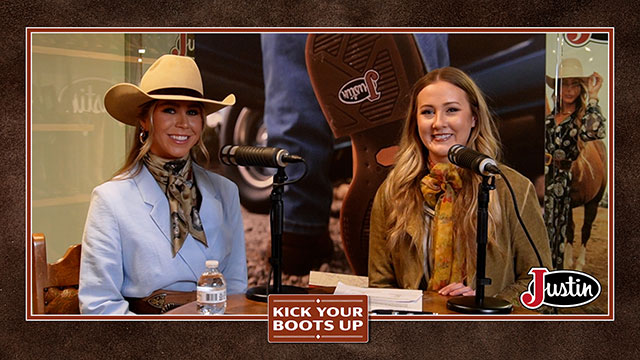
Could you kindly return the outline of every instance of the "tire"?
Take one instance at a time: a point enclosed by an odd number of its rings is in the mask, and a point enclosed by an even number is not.
[[[270,199],[274,170],[260,167],[228,166],[222,165],[222,173],[237,184],[239,191],[241,203],[249,212],[267,214],[270,209]],[[240,105],[236,105],[226,112],[221,126],[220,137],[220,148],[228,144],[238,145],[267,146],[267,134],[263,119],[263,109],[254,109]]]

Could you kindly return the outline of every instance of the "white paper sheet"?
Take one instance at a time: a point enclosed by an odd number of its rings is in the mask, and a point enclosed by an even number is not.
[[[369,299],[369,312],[382,309],[387,310],[410,311],[414,311],[418,312],[422,311],[422,298],[423,292],[420,290],[396,289],[382,288],[365,288],[350,286],[339,282],[333,294],[348,295],[367,295]]]

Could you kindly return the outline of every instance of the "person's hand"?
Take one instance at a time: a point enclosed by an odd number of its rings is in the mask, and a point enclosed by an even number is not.
[[[588,79],[587,88],[589,99],[598,99],[598,93],[602,85],[603,81],[603,79],[601,75],[596,72],[594,72]]]
[[[475,290],[461,283],[456,282],[449,284],[438,291],[439,295],[452,296],[462,295],[465,296],[475,296]]]

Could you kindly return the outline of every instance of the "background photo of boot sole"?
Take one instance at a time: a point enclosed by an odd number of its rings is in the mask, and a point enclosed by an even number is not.
[[[380,163],[377,158],[381,151],[397,145],[405,116],[409,93],[413,85],[425,72],[421,56],[412,34],[311,34],[308,38],[306,48],[307,67],[313,88],[324,115],[336,137],[351,136],[354,168],[353,180],[344,200],[340,218],[340,229],[344,248],[351,267],[359,275],[366,275],[368,268],[369,222],[372,203],[377,190],[391,167]]]

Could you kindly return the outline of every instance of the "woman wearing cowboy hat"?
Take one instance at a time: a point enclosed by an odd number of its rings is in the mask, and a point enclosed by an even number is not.
[[[191,150],[197,146],[208,156],[201,138],[205,116],[236,102],[233,94],[220,101],[204,99],[200,70],[191,58],[165,54],[154,62],[143,76],[139,87],[128,83],[117,84],[107,91],[104,101],[107,111],[118,121],[136,127],[139,131],[123,166],[112,179],[94,189],[83,236],[80,276],[79,299],[82,313],[119,314],[162,312],[173,306],[195,300],[196,284],[208,259],[218,260],[230,294],[245,292],[247,281],[244,235],[237,187],[230,181],[201,167],[192,160]]]
[[[552,259],[554,268],[562,269],[563,265],[563,252],[569,224],[569,213],[571,209],[570,191],[572,178],[571,171],[572,162],[577,159],[582,146],[581,141],[590,141],[604,138],[606,126],[598,104],[598,93],[602,85],[603,79],[597,72],[585,77],[581,62],[575,58],[566,58],[561,61],[557,78],[546,76],[547,85],[554,89],[555,108],[545,119],[545,183],[544,216],[552,252]]]

